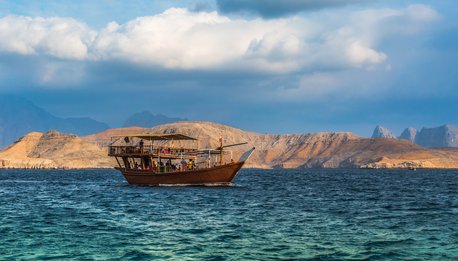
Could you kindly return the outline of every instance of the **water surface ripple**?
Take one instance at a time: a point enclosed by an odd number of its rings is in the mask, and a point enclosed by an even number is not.
[[[171,259],[188,260],[273,260],[279,259],[298,260],[316,259],[331,260],[354,259],[458,260],[458,170],[424,170],[412,171],[390,170],[249,170],[243,169],[231,187],[145,187],[128,185],[119,173],[113,170],[0,170],[0,259],[70,259],[101,260],[110,259],[133,260]]]

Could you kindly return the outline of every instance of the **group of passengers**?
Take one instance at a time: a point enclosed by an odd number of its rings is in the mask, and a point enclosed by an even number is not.
[[[159,163],[159,172],[163,173],[164,172],[175,172],[189,170],[194,170],[196,166],[195,165],[193,160],[191,158],[188,162],[184,159],[182,159],[180,163],[173,163],[171,159],[168,159],[165,164],[161,161]],[[153,160],[153,164],[157,164],[154,162]]]
[[[173,163],[171,159],[169,159],[164,163],[161,159],[158,164],[156,161],[152,161],[152,165],[151,169],[161,173],[170,172],[174,172],[190,170],[194,170],[198,167],[197,166],[191,158],[188,162],[184,159],[182,159],[180,163]],[[150,170],[150,168],[148,165],[144,167],[136,162],[135,163],[134,169],[139,170]]]
[[[161,148],[160,151],[161,154],[174,154],[174,150],[173,152],[170,148]]]

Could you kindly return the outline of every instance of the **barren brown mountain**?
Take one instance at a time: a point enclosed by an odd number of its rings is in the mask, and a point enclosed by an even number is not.
[[[136,133],[179,133],[199,138],[199,148],[216,148],[219,144],[218,137],[223,136],[225,144],[247,142],[249,144],[231,148],[236,160],[242,152],[254,146],[256,151],[244,167],[265,168],[303,168],[307,167],[324,168],[357,168],[361,167],[374,168],[407,168],[411,167],[440,168],[458,168],[458,149],[430,149],[418,146],[408,141],[393,139],[365,139],[349,132],[337,133],[317,133],[276,135],[272,134],[260,134],[246,131],[220,124],[207,122],[179,122],[150,128],[131,127],[127,128],[112,129],[99,133],[81,138],[75,136],[52,132],[44,134],[38,133],[30,133],[0,153],[0,161],[4,167],[50,167],[73,168],[104,167],[114,166],[114,162],[106,156],[106,146],[112,142],[112,136]],[[176,140],[174,145],[180,145]]]
[[[7,168],[106,168],[114,165],[114,161],[106,156],[106,149],[94,144],[89,143],[77,136],[66,134],[62,134],[56,131],[52,131],[45,133],[33,132],[24,136],[4,150],[0,152],[0,167]]]

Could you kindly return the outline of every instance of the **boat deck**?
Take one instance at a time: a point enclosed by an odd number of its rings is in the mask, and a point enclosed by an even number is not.
[[[158,157],[179,159],[180,158],[190,158],[193,151],[197,150],[194,148],[183,148],[161,147],[153,148],[149,147],[131,146],[110,146],[109,148],[108,155],[114,157],[134,157],[151,156],[156,158]]]

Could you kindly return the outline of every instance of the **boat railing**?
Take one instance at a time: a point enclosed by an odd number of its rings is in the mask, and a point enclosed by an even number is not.
[[[144,154],[145,155],[180,155],[191,152],[196,150],[196,148],[191,148],[157,147],[151,147],[131,146],[109,146],[109,156],[124,156]]]
[[[132,170],[151,171],[154,173],[170,173],[177,172],[192,171],[209,169],[215,167],[222,166],[235,163],[234,161],[226,162],[222,164],[218,162],[214,162],[210,165],[205,162],[194,162],[193,164],[189,165],[187,160],[186,164],[181,163],[177,163],[170,165],[166,163],[162,166],[157,164],[155,161],[152,166],[142,166],[141,164],[135,165],[131,165],[122,167],[123,169],[128,170]]]

